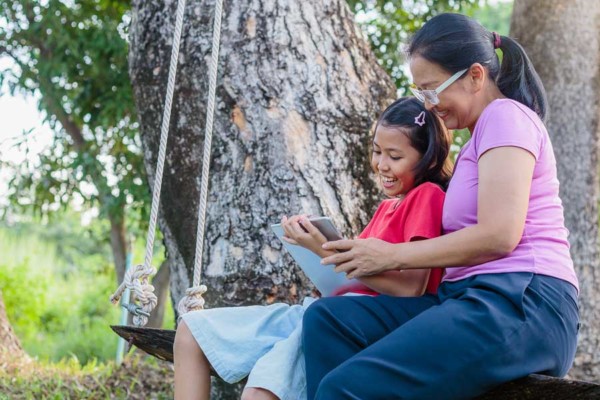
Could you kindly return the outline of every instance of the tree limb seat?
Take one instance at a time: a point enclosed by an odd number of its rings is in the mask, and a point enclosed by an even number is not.
[[[563,379],[533,374],[527,377],[506,383],[477,398],[477,400],[595,400],[600,399],[600,385],[591,382]],[[110,327],[120,336],[128,342],[149,354],[162,360],[173,362],[173,345],[176,331],[152,328],[145,328],[130,326],[114,326]]]
[[[112,330],[130,344],[159,359],[166,361],[173,362],[173,345],[175,337],[175,330],[169,330],[153,328],[117,325],[111,325]]]

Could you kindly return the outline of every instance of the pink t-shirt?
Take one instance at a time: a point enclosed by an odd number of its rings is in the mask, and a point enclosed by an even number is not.
[[[557,179],[556,162],[552,146],[546,128],[536,113],[521,103],[508,99],[498,99],[487,106],[478,120],[471,138],[462,149],[455,165],[455,169],[445,199],[442,222],[444,235],[477,223],[478,167],[478,158],[487,151],[496,147],[513,146],[522,148],[530,152],[536,159],[531,187],[528,207],[523,235],[517,247],[506,257],[478,265],[452,268],[447,268],[443,281],[455,281],[479,274],[517,272],[530,272],[559,278],[571,283],[578,289],[578,283],[569,252],[568,231],[565,227],[562,203],[559,197],[559,183]]]

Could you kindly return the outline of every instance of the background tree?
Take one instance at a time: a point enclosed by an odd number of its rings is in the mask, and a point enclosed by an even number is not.
[[[600,380],[600,301],[597,290],[600,286],[598,224],[598,105],[600,93],[599,80],[600,50],[598,20],[600,16],[600,2],[583,0],[515,0],[511,26],[511,35],[518,39],[527,51],[540,75],[548,94],[549,114],[547,125],[555,150],[558,166],[558,176],[561,183],[561,197],[564,203],[566,224],[570,232],[571,251],[580,283],[580,296],[581,326],[578,351],[574,367],[570,373],[573,377],[596,381]]]
[[[15,334],[8,319],[6,312],[2,295],[0,291],[0,364],[4,361],[5,357],[18,358],[26,357],[26,355],[22,348],[19,340]]]
[[[41,154],[39,160],[26,162],[14,167],[15,175],[10,184],[10,198],[13,206],[28,209],[32,208],[41,214],[48,214],[60,207],[67,208],[73,200],[83,202],[87,208],[97,207],[101,218],[106,218],[110,223],[109,237],[118,281],[123,279],[130,228],[145,227],[148,194],[130,82],[127,73],[127,32],[129,3],[109,0],[99,0],[71,3],[60,1],[0,0],[0,24],[7,29],[0,30],[0,55],[10,57],[15,66],[2,72],[2,78],[12,92],[16,91],[39,98],[39,105],[55,134],[53,146]],[[166,286],[158,283],[168,279],[168,267],[161,268],[157,282],[157,296],[166,299]],[[162,314],[154,313],[152,324],[161,325]],[[23,140],[21,150],[26,151],[27,140]]]

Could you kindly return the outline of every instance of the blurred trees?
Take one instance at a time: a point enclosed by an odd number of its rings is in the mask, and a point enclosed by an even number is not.
[[[404,47],[411,35],[415,32],[428,20],[439,13],[448,12],[458,12],[469,15],[479,9],[479,0],[432,0],[410,1],[370,0],[346,0],[349,6],[356,16],[356,21],[364,31],[373,51],[382,67],[389,73],[401,93],[405,93],[410,83],[405,71],[405,61]]]
[[[98,207],[100,216],[110,221],[110,242],[119,280],[124,274],[127,237],[126,220],[129,211],[134,210],[143,214],[148,192],[146,186],[132,95],[127,71],[126,12],[129,6],[124,2],[102,0],[80,2],[70,5],[61,1],[1,0],[0,5],[0,23],[7,28],[0,32],[0,55],[9,56],[15,67],[2,71],[3,79],[12,92],[19,92],[39,98],[40,107],[54,132],[54,144],[40,155],[39,162],[27,162],[14,168],[16,173],[10,184],[10,203],[16,207],[34,208],[39,214],[47,214],[61,206],[68,207],[72,201],[82,202],[88,207]]]
[[[39,160],[26,159],[26,163],[11,166],[16,173],[10,184],[10,198],[12,207],[19,209],[32,209],[43,215],[50,214],[60,208],[68,208],[74,202],[82,203],[87,209],[98,208],[100,217],[110,221],[110,227],[104,235],[109,237],[118,282],[123,279],[128,245],[132,231],[138,234],[146,226],[148,194],[127,63],[127,35],[129,2],[106,0],[95,0],[72,3],[56,0],[41,1],[23,0],[0,0],[0,24],[6,28],[0,32],[0,56],[9,56],[14,66],[2,71],[2,79],[12,92],[18,92],[38,98],[40,108],[54,132],[53,145],[40,154]],[[157,295],[164,300],[167,286],[157,286]],[[19,151],[27,152],[25,137],[17,147]],[[168,276],[168,265],[164,264],[160,277]],[[27,132],[23,135],[32,135],[36,132]]]

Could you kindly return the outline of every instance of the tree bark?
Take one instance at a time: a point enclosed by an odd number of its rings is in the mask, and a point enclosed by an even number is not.
[[[600,2],[587,0],[515,0],[510,33],[523,45],[534,64],[547,90],[550,114],[547,125],[555,150],[558,166],[558,176],[561,183],[561,197],[564,203],[566,225],[570,232],[571,252],[580,283],[580,298],[581,326],[578,351],[570,377],[600,382],[600,301],[597,289],[600,285],[598,226],[598,119],[600,46],[599,41],[600,30],[597,21],[600,16]]]
[[[369,174],[368,159],[369,129],[382,108],[395,97],[395,88],[386,73],[381,69],[353,21],[353,16],[343,0],[312,0],[300,2],[289,0],[225,1],[209,190],[202,281],[210,288],[206,296],[208,307],[285,301],[295,303],[311,291],[311,287],[271,231],[269,224],[278,222],[282,215],[304,213],[329,215],[347,235],[357,234],[364,226],[376,205],[377,190]],[[198,197],[207,96],[207,64],[211,50],[214,1],[196,0],[187,4],[163,184],[159,221],[171,262],[171,294],[175,305],[191,284],[197,221]],[[130,70],[137,106],[149,180],[153,186],[171,47],[176,1],[133,1],[131,31]]]
[[[9,360],[20,359],[26,357],[26,354],[23,350],[19,340],[14,331],[8,319],[1,291],[0,292],[0,365]]]
[[[118,285],[123,281],[126,268],[126,256],[128,245],[124,218],[109,214],[108,217],[111,226],[110,237],[111,248],[116,271]]]

